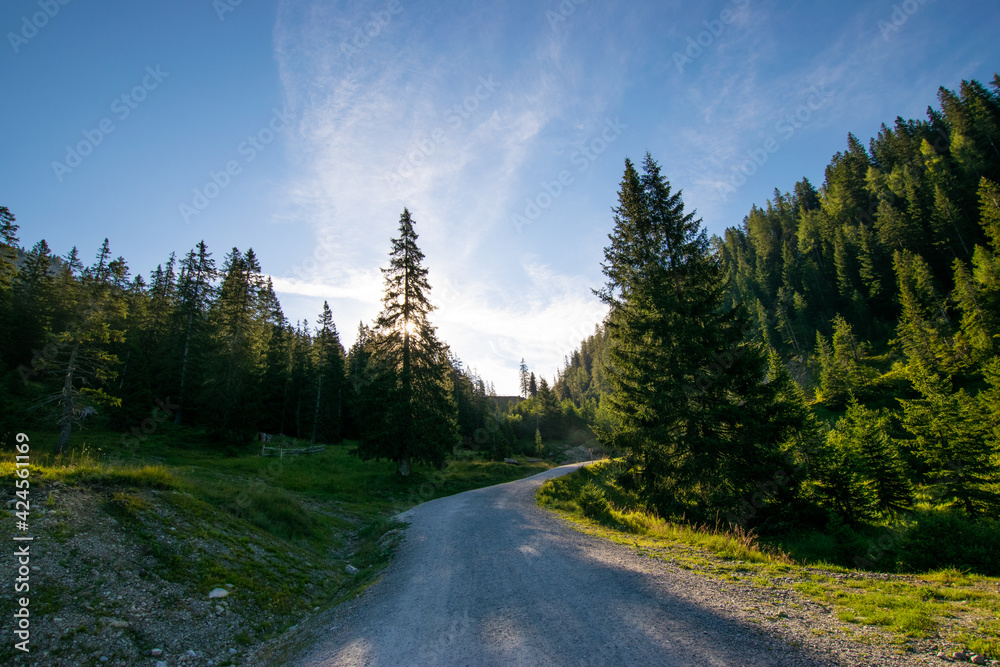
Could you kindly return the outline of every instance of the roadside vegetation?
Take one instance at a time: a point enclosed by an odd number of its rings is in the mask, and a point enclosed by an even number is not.
[[[39,646],[46,644],[66,664],[96,664],[102,654],[127,662],[136,659],[135,650],[171,649],[171,634],[185,627],[183,613],[204,619],[203,628],[224,620],[235,624],[201,639],[177,637],[177,652],[222,650],[218,664],[228,664],[255,646],[282,635],[311,615],[358,594],[375,580],[389,560],[402,524],[391,517],[414,504],[474,488],[514,480],[552,467],[547,461],[514,465],[487,460],[470,451],[452,458],[440,469],[416,465],[408,478],[398,475],[394,461],[364,462],[353,451],[357,445],[349,440],[311,455],[261,458],[259,447],[221,447],[204,431],[166,423],[136,447],[122,448],[119,433],[95,427],[77,436],[78,446],[56,455],[57,432],[31,432],[31,523],[36,545],[32,562],[41,568],[34,580],[40,597],[33,599]],[[232,587],[224,613],[214,617],[211,608],[191,611],[211,590],[227,584]],[[0,453],[0,499],[12,500],[14,460],[10,446]],[[155,599],[156,610],[146,624],[135,610]],[[130,643],[114,653],[108,632]],[[5,663],[15,657],[8,643],[0,657]],[[0,603],[0,613],[12,611],[10,596]],[[231,645],[239,652],[231,657],[225,650]],[[288,446],[308,445],[289,439]]]
[[[879,574],[835,565],[828,560],[794,556],[794,544],[763,540],[751,531],[723,525],[698,525],[666,520],[643,508],[634,494],[622,489],[616,478],[622,467],[622,460],[604,460],[568,475],[544,482],[536,496],[539,504],[555,511],[580,530],[636,549],[640,554],[719,581],[750,586],[791,590],[827,608],[861,639],[868,628],[885,633],[903,652],[931,644],[954,650],[964,649],[994,658],[1000,654],[1000,578],[947,566],[895,575]]]

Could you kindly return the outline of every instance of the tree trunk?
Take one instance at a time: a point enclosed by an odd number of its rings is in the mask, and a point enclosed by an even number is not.
[[[131,350],[129,350],[125,361],[121,376],[121,379],[119,385],[119,390],[121,390],[123,386],[125,377],[127,373],[129,361],[130,360]]]
[[[73,388],[73,379],[77,354],[79,349],[79,342],[73,348],[68,362],[63,385],[61,402],[60,433],[56,448],[56,455],[62,454],[69,442],[72,431],[74,407]]]
[[[311,438],[311,444],[315,444],[317,435],[318,422],[319,418],[321,402],[323,376],[321,373],[318,377],[318,383],[316,403],[314,415],[314,420]]]

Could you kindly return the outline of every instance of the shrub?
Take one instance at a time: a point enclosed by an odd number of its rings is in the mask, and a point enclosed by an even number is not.
[[[924,571],[951,568],[965,571],[969,570],[985,576],[1000,576],[1000,521],[989,519],[973,520],[958,512],[936,512],[919,515],[915,524],[901,537],[899,564],[901,569],[913,571]]]
[[[608,522],[613,520],[611,507],[602,490],[592,483],[587,483],[581,490],[577,502],[585,516],[600,522]]]

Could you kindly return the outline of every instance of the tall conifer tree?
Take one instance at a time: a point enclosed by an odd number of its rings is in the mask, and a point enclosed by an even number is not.
[[[458,441],[457,410],[453,395],[451,372],[446,346],[440,341],[427,316],[434,308],[429,299],[430,287],[410,212],[405,208],[400,218],[398,238],[393,239],[389,267],[382,270],[385,277],[385,291],[382,311],[375,323],[367,383],[361,387],[361,411],[364,420],[359,455],[366,459],[386,458],[396,462],[399,475],[409,476],[414,460],[442,466],[446,455]]]
[[[700,520],[736,510],[742,498],[753,496],[756,483],[770,479],[780,467],[781,446],[802,426],[799,414],[781,408],[776,387],[767,384],[768,360],[762,345],[745,341],[753,326],[742,307],[724,311],[725,274],[694,214],[685,212],[680,192],[673,193],[658,164],[647,153],[641,177],[628,160],[621,185],[615,223],[602,267],[608,282],[598,294],[609,306],[611,405],[618,428],[601,430],[602,441],[627,452],[632,479],[647,502],[661,511]]]

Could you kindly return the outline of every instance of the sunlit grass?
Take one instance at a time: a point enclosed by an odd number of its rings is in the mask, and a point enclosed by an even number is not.
[[[79,484],[83,485],[167,489],[176,488],[179,482],[176,476],[165,466],[157,464],[122,464],[108,461],[92,450],[84,447],[59,455],[46,452],[30,453],[30,477],[36,482],[48,483],[58,481],[68,484]],[[0,477],[7,479],[13,477],[16,466],[15,456],[10,450],[0,454]]]
[[[614,487],[610,474],[613,463],[606,461],[589,466],[576,473],[546,481],[536,494],[540,505],[578,514],[608,527],[640,535],[697,546],[722,558],[759,563],[791,563],[787,555],[779,550],[761,544],[756,535],[739,528],[685,524],[668,521],[644,511],[617,507],[607,498],[622,495],[621,490]]]
[[[1000,580],[949,567],[908,578],[876,576],[820,561],[799,562],[780,550],[760,543],[752,533],[672,523],[644,512],[624,509],[632,500],[613,482],[613,463],[599,463],[575,473],[545,482],[536,494],[540,505],[557,510],[580,529],[633,548],[648,556],[669,562],[682,569],[730,582],[740,581],[760,588],[791,588],[804,596],[829,607],[841,622],[880,629],[902,644],[934,637],[994,658],[1000,657]],[[824,553],[828,544],[817,544],[814,551]],[[775,574],[780,574],[780,583],[776,583]]]

